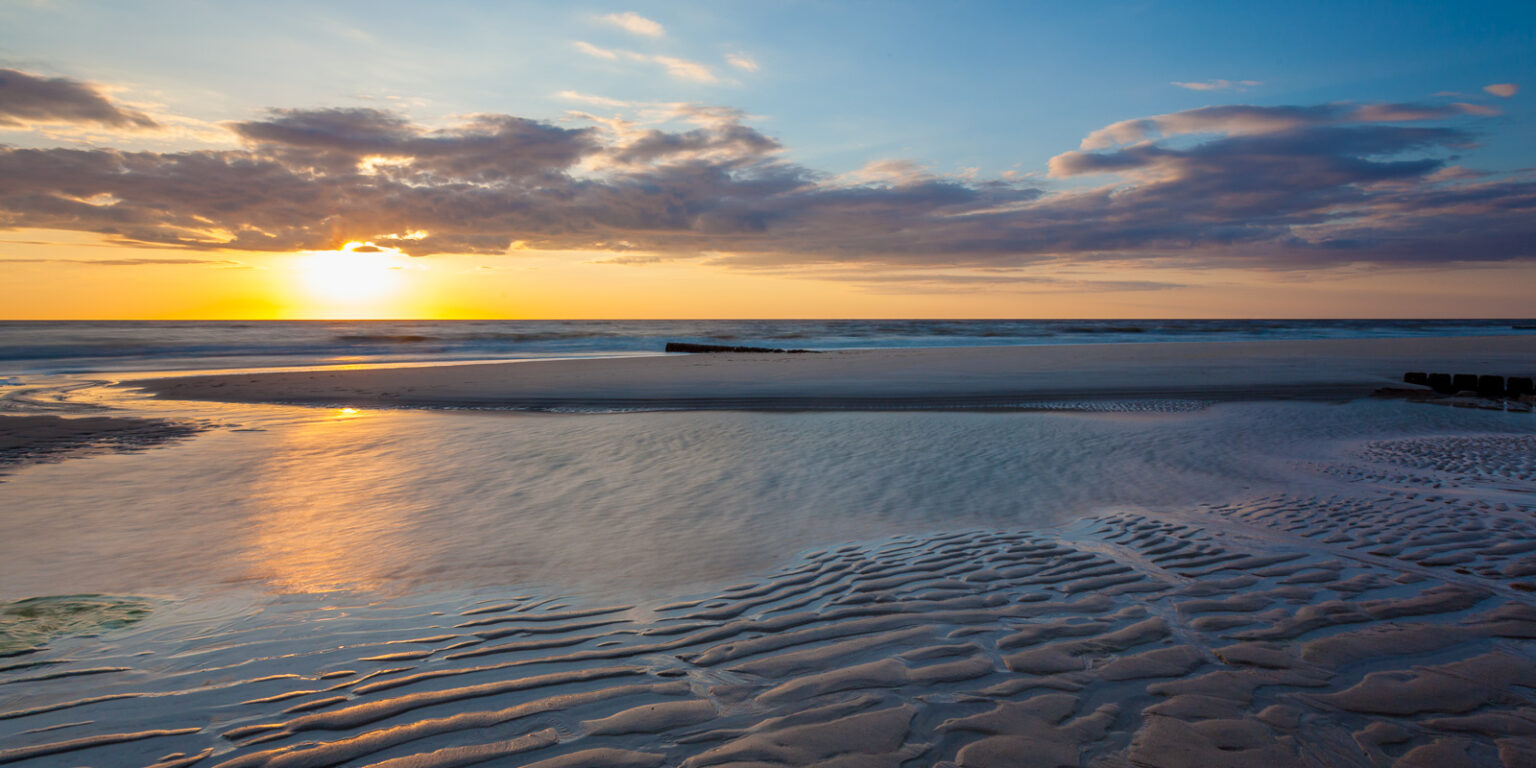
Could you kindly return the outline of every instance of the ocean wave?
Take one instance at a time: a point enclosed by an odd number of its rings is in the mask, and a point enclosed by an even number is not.
[[[1069,326],[1059,329],[1064,333],[1111,333],[1126,334],[1133,333],[1138,334],[1147,332],[1146,328],[1139,326]]]
[[[441,338],[421,335],[370,335],[366,334],[354,335],[342,335],[333,337],[337,341],[352,343],[416,343],[428,341],[441,340]]]
[[[477,332],[433,335],[413,334],[345,334],[332,337],[333,341],[344,343],[385,344],[412,344],[426,342],[459,343],[474,342],[498,342],[529,343],[603,338],[617,336],[612,333],[573,331],[556,332]]]
[[[666,342],[733,343],[818,349],[938,347],[1112,342],[1201,341],[1483,335],[1529,333],[1514,326],[1531,323],[1523,319],[1438,320],[906,320],[889,318],[869,320],[439,321],[64,321],[0,321],[0,374],[47,371],[148,370],[225,366],[230,359],[249,367],[319,364],[344,358],[375,362],[413,362],[650,352],[660,352]]]

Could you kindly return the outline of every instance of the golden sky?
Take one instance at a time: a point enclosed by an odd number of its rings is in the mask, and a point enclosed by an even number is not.
[[[26,229],[1,236],[0,319],[765,318],[834,317],[1100,318],[1209,317],[1522,317],[1530,312],[1530,286],[1536,285],[1536,266],[1500,263],[1475,267],[1340,271],[1318,281],[1311,272],[1220,269],[1078,268],[1066,271],[1059,283],[1010,285],[985,272],[959,270],[896,275],[912,278],[885,282],[831,270],[740,270],[684,260],[636,265],[608,263],[610,252],[523,251],[512,257],[444,254],[415,258],[396,253],[195,251],[114,244],[94,234]],[[1144,282],[1168,285],[1122,290],[1077,287],[1126,280],[1129,274]]]

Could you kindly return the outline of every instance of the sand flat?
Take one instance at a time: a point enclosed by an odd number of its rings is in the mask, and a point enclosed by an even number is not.
[[[1123,344],[845,351],[810,354],[716,354],[206,376],[192,376],[134,381],[133,385],[170,399],[369,406],[444,406],[524,408],[740,408],[753,409],[1002,406],[1064,398],[1193,397],[1217,399],[1347,399],[1399,381],[1407,369],[1529,375],[1536,359],[1536,337],[1489,337]]]

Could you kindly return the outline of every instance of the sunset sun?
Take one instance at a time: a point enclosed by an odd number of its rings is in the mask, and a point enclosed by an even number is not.
[[[301,278],[307,290],[316,297],[332,301],[349,302],[379,299],[399,289],[405,267],[403,261],[405,257],[398,250],[376,246],[370,243],[350,242],[338,250],[309,252],[300,263]]]

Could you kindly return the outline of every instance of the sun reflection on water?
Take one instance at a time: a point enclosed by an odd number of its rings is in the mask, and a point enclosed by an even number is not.
[[[410,469],[387,440],[360,439],[353,429],[379,429],[356,408],[339,408],[331,418],[298,425],[284,434],[283,439],[255,475],[260,478],[251,494],[255,510],[249,555],[255,576],[284,591],[299,593],[376,589],[386,586],[394,568],[391,564],[410,560],[411,542],[406,534],[415,505],[401,497],[410,484]]]

